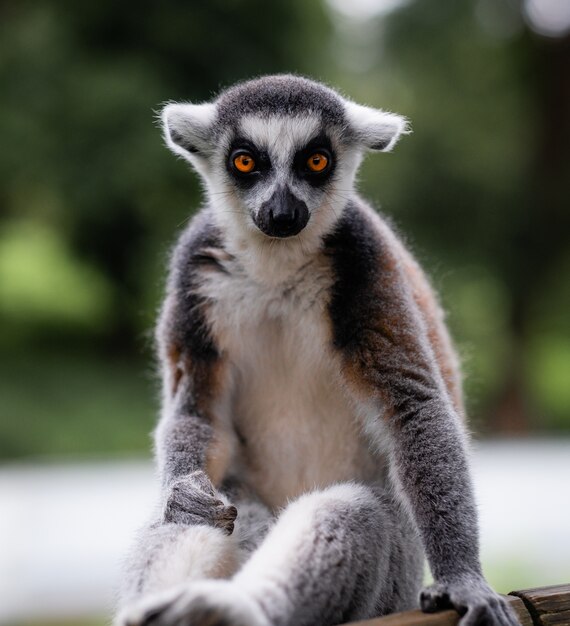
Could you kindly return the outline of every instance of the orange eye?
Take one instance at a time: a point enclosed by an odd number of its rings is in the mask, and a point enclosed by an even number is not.
[[[235,167],[239,172],[244,173],[249,173],[253,170],[255,166],[255,162],[252,156],[248,154],[240,154],[234,158],[233,163]]]
[[[329,161],[328,157],[321,153],[315,153],[311,155],[307,161],[307,168],[313,172],[322,172],[327,166]]]

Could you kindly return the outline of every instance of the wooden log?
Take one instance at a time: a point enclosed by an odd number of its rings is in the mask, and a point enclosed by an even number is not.
[[[503,596],[515,611],[522,626],[570,626],[570,585],[560,585],[512,592],[507,596]],[[435,613],[424,613],[419,610],[412,610],[364,621],[354,622],[344,626],[456,626],[461,618],[455,610],[446,610]]]
[[[453,610],[446,610],[433,613],[425,613],[419,610],[413,610],[404,612],[396,613],[386,616],[370,620],[354,622],[345,626],[456,626],[460,618],[459,614]],[[523,600],[517,597],[509,596],[503,596],[515,611],[520,621],[522,626],[534,626],[532,619],[524,604]]]
[[[521,598],[532,618],[535,626],[570,626],[570,584],[552,586],[511,592],[511,595]]]

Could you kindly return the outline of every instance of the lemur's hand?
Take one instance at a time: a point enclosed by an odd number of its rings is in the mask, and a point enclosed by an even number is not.
[[[425,612],[429,613],[444,609],[452,608],[458,611],[462,617],[458,626],[519,626],[519,622],[513,610],[504,599],[493,591],[481,576],[464,577],[455,581],[435,583],[422,591],[420,597],[421,609]]]
[[[172,483],[164,505],[164,521],[168,523],[189,524],[187,525],[207,524],[223,530],[229,536],[234,530],[234,522],[237,516],[237,510],[234,506],[225,504],[217,495],[214,487],[204,472],[198,471],[177,479]]]

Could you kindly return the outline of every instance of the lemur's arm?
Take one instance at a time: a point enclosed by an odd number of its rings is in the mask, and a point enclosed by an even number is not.
[[[330,307],[335,345],[342,355],[344,374],[348,385],[365,400],[373,400],[385,417],[391,452],[394,476],[420,532],[436,584],[422,593],[422,609],[428,611],[450,604],[466,615],[462,626],[477,623],[484,615],[491,616],[488,623],[511,624],[516,623],[507,607],[485,582],[480,566],[477,516],[467,458],[466,437],[462,423],[443,380],[423,317],[405,275],[398,253],[399,243],[391,231],[365,208],[352,205],[327,244],[337,278]]]
[[[231,532],[236,514],[235,508],[226,506],[218,498],[214,487],[225,472],[229,457],[229,451],[214,403],[223,393],[227,364],[218,350],[207,322],[206,304],[198,293],[199,276],[209,264],[213,267],[217,261],[207,253],[216,245],[216,233],[200,214],[181,238],[173,254],[165,302],[157,330],[158,351],[163,371],[163,403],[162,414],[156,432],[156,453],[159,472],[165,495],[164,513],[165,521],[188,524],[205,522]]]

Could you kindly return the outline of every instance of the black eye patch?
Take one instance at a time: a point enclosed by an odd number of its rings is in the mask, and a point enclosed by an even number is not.
[[[325,134],[320,134],[314,138],[303,148],[295,153],[293,164],[293,168],[296,175],[303,180],[315,187],[322,187],[329,181],[334,171],[336,163],[335,155],[329,138]],[[321,164],[326,163],[324,167],[320,166],[318,170],[314,169],[314,164],[319,160]],[[313,157],[317,157],[316,161]]]
[[[251,142],[245,138],[237,137],[232,142],[228,151],[226,162],[226,169],[238,187],[248,189],[254,186],[259,180],[263,176],[267,174],[271,167],[269,156],[265,151],[261,151]],[[244,171],[240,166],[240,157],[246,156],[253,160],[253,167],[248,171]]]

